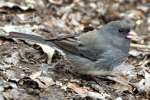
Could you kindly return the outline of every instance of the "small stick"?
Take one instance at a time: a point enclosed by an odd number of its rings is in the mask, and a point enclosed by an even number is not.
[[[135,44],[134,45],[132,42],[130,46],[134,48],[138,48],[145,49],[149,49],[150,51],[150,46],[148,45]]]

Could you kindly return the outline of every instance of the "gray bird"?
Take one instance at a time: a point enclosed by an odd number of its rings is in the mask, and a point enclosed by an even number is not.
[[[39,43],[43,43],[47,44],[49,42],[55,44],[58,48],[63,50],[66,54],[67,59],[74,65],[71,69],[71,71],[82,74],[95,76],[96,75],[110,75],[113,69],[120,65],[128,56],[129,49],[130,45],[130,38],[137,34],[133,33],[135,32],[131,32],[131,30],[133,26],[129,21],[123,20],[121,21],[113,21],[103,26],[101,29],[87,32],[87,33],[82,34],[75,38],[69,38],[58,40],[48,41],[41,37],[27,34],[22,34],[14,32],[10,32],[9,37],[14,38],[26,39],[39,42]]]

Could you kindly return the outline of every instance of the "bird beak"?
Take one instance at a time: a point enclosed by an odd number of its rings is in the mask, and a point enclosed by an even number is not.
[[[139,39],[139,37],[136,32],[132,31],[130,31],[127,36],[127,38],[131,39],[132,40],[138,41]]]

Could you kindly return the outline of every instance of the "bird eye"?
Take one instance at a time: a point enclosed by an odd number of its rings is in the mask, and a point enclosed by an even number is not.
[[[123,28],[125,29],[122,28],[118,30],[120,31],[118,32],[123,33],[127,33],[131,30],[129,29],[127,29]]]

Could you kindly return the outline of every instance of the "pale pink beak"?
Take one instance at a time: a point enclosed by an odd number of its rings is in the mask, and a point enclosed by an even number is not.
[[[127,38],[131,39],[132,40],[137,40],[135,41],[139,40],[139,37],[136,32],[132,31],[130,31],[127,36]]]

